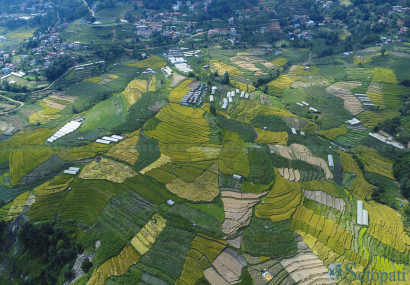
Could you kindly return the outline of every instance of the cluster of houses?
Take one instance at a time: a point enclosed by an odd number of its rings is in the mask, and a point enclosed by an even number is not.
[[[299,106],[303,107],[308,106],[310,105],[306,102],[304,101],[302,101],[302,103],[297,102],[296,104]],[[312,107],[309,107],[309,111],[316,112],[316,113],[319,112],[318,110]]]
[[[200,84],[193,89],[191,90],[181,99],[180,104],[184,105],[185,106],[193,106],[200,107],[203,103],[203,101],[201,97],[203,93],[207,93],[208,89],[204,84]]]
[[[249,99],[249,94],[244,91],[239,91],[241,90],[237,89],[234,91],[228,91],[227,93],[227,97],[225,97],[223,98],[223,102],[222,109],[225,110],[227,109],[229,103],[233,103],[233,96],[234,98],[237,93],[241,99],[242,98]]]

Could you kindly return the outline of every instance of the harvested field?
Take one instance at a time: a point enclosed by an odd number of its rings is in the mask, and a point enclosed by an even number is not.
[[[310,150],[306,146],[298,144],[292,144],[291,146],[269,145],[270,150],[273,151],[283,157],[291,160],[294,159],[301,160],[313,165],[321,167],[324,171],[327,179],[332,179],[333,175],[329,168],[327,163],[324,159],[314,156]]]
[[[288,141],[288,133],[284,131],[280,132],[276,132],[266,131],[265,130],[256,128],[255,130],[257,131],[258,136],[255,141],[259,144],[265,144],[263,143],[272,144],[286,145]]]
[[[254,76],[262,75],[267,74],[264,72],[259,68],[254,65],[254,63],[260,63],[263,61],[260,59],[255,57],[245,56],[238,56],[230,58],[231,61],[237,65],[252,72]]]
[[[174,88],[176,86],[183,81],[186,77],[177,73],[174,72],[173,75],[173,81],[171,82],[170,87]]]
[[[278,171],[281,176],[289,181],[295,182],[299,182],[301,177],[300,171],[296,169],[296,170],[289,168],[278,168]]]
[[[200,84],[200,82],[196,80],[195,80],[191,82],[186,88],[190,90],[195,88],[196,87]]]
[[[137,173],[133,171],[130,167],[122,163],[105,158],[103,158],[99,161],[93,161],[89,164],[84,167],[80,173],[79,177],[83,179],[105,179],[117,183],[121,183],[125,181],[125,179],[137,175]]]
[[[324,265],[322,260],[321,260],[313,253],[298,253],[297,255],[291,258],[281,260],[281,264],[289,274],[292,279],[299,284],[322,284],[320,285],[329,284],[336,284],[336,282],[329,279],[328,273],[329,269]]]
[[[336,209],[340,211],[342,213],[344,213],[346,205],[345,204],[344,200],[340,198],[336,198],[324,192],[320,191],[314,191],[306,190],[302,189],[302,193],[304,194],[306,198],[313,200],[314,200],[320,203]]]
[[[216,163],[208,169],[193,182],[191,183],[186,182],[178,178],[167,184],[166,186],[168,190],[180,197],[188,200],[197,202],[204,201],[211,201],[219,194],[218,181],[218,168]]]
[[[239,283],[242,272],[243,267],[246,266],[246,260],[234,250],[228,248],[221,252],[221,253],[212,263],[213,267],[210,267],[205,270],[204,273],[205,278],[213,285],[228,284],[234,284]]]
[[[127,138],[113,146],[106,154],[108,156],[114,157],[121,160],[126,162],[132,165],[136,162],[139,156],[139,153],[136,148],[139,138],[139,131],[138,131],[134,133],[133,133],[131,137]]]
[[[303,88],[315,86],[325,86],[329,85],[329,82],[323,77],[319,75],[312,75],[310,76],[300,76],[296,77],[299,79],[296,81],[291,83],[291,87],[294,88]]]
[[[363,111],[363,108],[361,103],[359,99],[351,93],[351,90],[361,85],[361,83],[357,81],[351,81],[347,82],[338,82],[326,88],[326,91],[331,94],[344,100],[344,106],[346,110],[347,110],[354,115],[356,115]]]
[[[224,205],[225,217],[224,222],[222,226],[222,232],[228,236],[232,236],[236,234],[240,228],[249,225],[252,216],[252,212],[253,206],[260,202],[260,197],[266,194],[266,192],[258,194],[246,193],[241,193],[229,191],[221,191],[221,198]]]
[[[76,97],[65,95],[54,94],[48,97],[50,97],[50,98],[59,100],[66,101],[69,103],[73,103],[76,99]]]

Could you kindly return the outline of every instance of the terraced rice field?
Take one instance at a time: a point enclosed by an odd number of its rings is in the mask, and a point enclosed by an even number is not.
[[[190,89],[188,89],[188,87],[193,81],[193,79],[188,79],[178,84],[176,88],[173,89],[169,95],[169,102],[172,103],[179,104],[182,98],[187,94]]]
[[[302,196],[301,191],[300,185],[294,182],[290,182],[278,175],[278,171],[275,170],[276,181],[273,187],[265,198],[262,199],[262,204],[258,204],[256,207],[255,212],[256,217],[265,218],[270,218],[273,222],[277,222],[289,219],[292,215],[296,209],[296,207],[300,202]]]
[[[365,179],[362,172],[356,162],[353,158],[351,154],[346,153],[339,151],[340,159],[344,172],[355,174],[354,182],[349,185],[348,190],[351,191],[359,197],[369,199],[372,193],[376,187],[368,183]]]
[[[226,246],[227,243],[224,241],[218,240],[202,235],[198,235],[192,242],[190,251],[188,251],[183,269],[180,278],[176,281],[175,285],[195,285],[197,280],[203,276],[203,272],[206,268],[211,267],[213,262]]]
[[[391,119],[394,117],[399,116],[399,112],[392,110],[383,110],[381,111],[365,111],[361,113],[358,115],[358,119],[362,122],[363,125],[369,128],[374,128],[377,124],[385,121],[386,120]]]
[[[323,130],[318,132],[318,134],[322,135],[331,140],[335,140],[338,136],[345,135],[347,134],[347,129],[345,125],[344,124],[336,128],[328,130]]]
[[[158,214],[154,214],[151,220],[134,236],[131,241],[132,246],[133,246],[141,256],[148,252],[151,247],[155,242],[161,232],[162,232],[166,225],[166,220]]]
[[[9,221],[14,219],[20,215],[23,211],[26,204],[27,199],[29,194],[29,192],[25,192],[21,194],[14,199],[12,204],[8,211],[8,213],[6,217],[4,219],[5,221]]]
[[[304,190],[319,191],[326,193],[331,196],[338,198],[342,197],[339,191],[334,182],[319,180],[312,180],[314,181],[302,182],[301,185]]]
[[[381,67],[376,67],[371,70],[371,71],[373,75],[373,80],[375,81],[379,81],[389,83],[394,83],[394,84],[398,83],[395,75],[392,69],[389,69]]]
[[[409,93],[409,88],[402,85],[388,84],[383,84],[383,93],[384,97],[383,97],[386,107],[390,109],[397,110],[401,108],[403,104],[401,98],[400,100],[400,95],[405,95],[403,94]]]
[[[56,150],[56,154],[60,157],[65,160],[73,161],[96,156],[98,154],[103,154],[113,146],[107,145],[105,145],[94,142],[90,143],[90,144],[77,147],[69,148],[60,148]]]
[[[306,198],[316,201],[322,204],[335,209],[343,213],[345,212],[346,205],[343,199],[339,198],[336,198],[324,192],[320,191],[301,190]]]
[[[260,59],[255,57],[243,56],[238,56],[230,58],[230,61],[240,67],[248,70],[255,76],[262,75],[266,74],[260,68],[256,67],[254,63],[260,63],[263,61]]]
[[[109,150],[106,154],[106,155],[126,162],[132,165],[138,160],[139,154],[139,153],[136,148],[137,145],[139,140],[139,131],[135,131],[130,137],[123,140],[112,147]]]
[[[233,236],[237,233],[239,229],[245,226],[249,225],[252,214],[253,206],[260,202],[260,197],[266,194],[268,192],[264,192],[259,194],[245,193],[241,193],[230,191],[222,191],[221,193],[222,201],[224,205],[225,218],[222,227],[222,231],[225,235],[229,236]]]
[[[242,74],[242,72],[237,68],[233,66],[227,64],[223,62],[216,60],[211,60],[210,67],[211,72],[217,72],[219,76],[223,76],[226,72],[230,76],[241,76]]]
[[[400,215],[392,209],[387,206],[379,204],[372,201],[368,203],[364,203],[364,207],[368,210],[369,214],[369,234],[384,243],[396,249],[403,254],[408,255],[410,251],[410,238],[408,234],[404,230]]]
[[[204,275],[207,280],[212,284],[235,284],[241,281],[242,269],[246,265],[246,261],[243,257],[233,250],[228,248],[221,252],[221,253],[212,263],[213,267],[209,267],[204,270]]]
[[[286,64],[289,61],[286,58],[282,57],[276,57],[276,58],[271,61],[271,62],[274,66],[278,68]]]
[[[40,106],[44,109],[33,114],[29,116],[29,120],[31,124],[35,124],[40,123],[40,124],[45,123],[51,120],[57,119],[58,118],[62,116],[60,115],[56,115],[61,109],[50,107],[46,102],[40,101]]]
[[[314,156],[310,150],[306,146],[297,144],[292,144],[291,146],[269,145],[270,150],[279,155],[290,160],[295,159],[304,161],[310,164],[315,165],[321,167],[324,171],[327,179],[332,179],[333,175],[328,166],[328,165],[324,159]]]
[[[288,75],[282,75],[267,84],[269,90],[275,93],[280,93],[282,90],[290,88],[292,83],[296,80],[296,78],[292,78]]]
[[[294,182],[299,182],[301,178],[301,174],[299,170],[290,168],[278,168],[278,173],[284,178],[289,181]]]
[[[202,174],[193,182],[186,182],[183,180],[178,178],[167,184],[166,186],[168,190],[180,197],[188,200],[197,202],[206,201],[211,201],[219,194],[218,181],[218,168],[216,163]]]
[[[257,134],[258,132],[258,136],[255,141],[259,144],[265,144],[263,143],[272,144],[287,145],[288,139],[288,133],[284,131],[280,132],[272,132],[259,129],[256,128]]]
[[[385,108],[385,104],[383,98],[383,85],[382,83],[373,81],[369,86],[367,91],[366,93],[370,99],[372,103],[376,106],[380,106],[381,110]]]
[[[347,110],[354,115],[356,115],[363,111],[362,105],[360,101],[357,97],[352,94],[351,90],[361,85],[361,83],[357,81],[352,81],[348,82],[338,82],[326,88],[326,91],[331,94],[344,100],[344,106],[346,110]]]
[[[361,145],[356,147],[353,151],[363,163],[365,171],[376,173],[391,179],[394,180],[393,171],[393,162],[390,158],[385,157],[374,149]]]
[[[116,183],[120,183],[124,182],[128,178],[137,175],[137,173],[133,171],[130,167],[125,164],[112,160],[102,157],[100,161],[93,161],[91,162],[83,168],[79,176],[82,179],[95,179],[108,180]]]
[[[252,85],[243,83],[239,81],[231,80],[230,81],[230,85],[243,91],[248,92],[252,92],[256,90],[256,88]]]
[[[160,110],[156,117],[160,122],[154,129],[144,129],[145,133],[150,137],[156,139],[160,142],[166,144],[175,144],[175,145],[188,143],[199,144],[208,142],[211,131],[208,122],[203,118],[204,112],[203,110],[170,103],[167,106]]]
[[[146,59],[133,63],[129,64],[129,66],[131,66],[141,68],[151,68],[156,70],[166,66],[167,65],[164,59],[160,57],[156,56],[153,56]]]
[[[246,177],[250,174],[250,168],[247,154],[244,154],[248,151],[246,150],[244,140],[240,139],[239,134],[234,132],[226,131],[224,138],[223,146],[219,163],[219,172],[229,175],[237,174]]]
[[[89,77],[91,78],[87,78],[82,81],[94,83],[97,84],[101,81],[105,79],[101,77]]]
[[[348,147],[350,148],[355,147],[361,143],[368,134],[369,131],[365,129],[363,130],[356,130],[348,128],[347,129],[347,134],[345,135],[338,136],[335,140],[335,142],[343,146],[344,147]]]

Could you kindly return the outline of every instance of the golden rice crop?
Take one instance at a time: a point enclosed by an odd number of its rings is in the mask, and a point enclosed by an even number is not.
[[[255,141],[259,144],[267,143],[268,144],[275,144],[286,145],[288,141],[288,133],[284,131],[280,132],[275,132],[267,131],[260,129],[256,128],[257,134],[258,132],[258,136]]]
[[[237,68],[233,66],[227,64],[223,62],[216,60],[211,60],[211,65],[210,63],[211,69],[210,67],[211,72],[217,72],[219,76],[223,76],[226,72],[230,76],[238,76],[242,75],[242,72]]]
[[[338,136],[347,134],[347,130],[345,125],[343,124],[338,127],[333,129],[327,130],[322,130],[317,133],[321,135],[322,135],[329,139],[333,140],[337,138]]]

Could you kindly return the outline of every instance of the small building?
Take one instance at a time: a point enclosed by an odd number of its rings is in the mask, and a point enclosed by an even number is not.
[[[170,198],[167,202],[167,204],[171,206],[175,204],[176,203],[172,200]]]
[[[354,118],[345,122],[351,125],[356,125],[361,123],[361,121],[356,118]]]
[[[210,102],[213,102],[214,100],[214,96],[212,95],[210,95]]]
[[[334,168],[334,164],[333,157],[332,155],[328,155],[328,161],[329,167]]]
[[[242,178],[242,176],[237,174],[233,174],[232,176],[234,179],[241,180]]]
[[[292,134],[296,135],[297,133],[296,129],[295,128],[291,128]]]
[[[267,281],[268,281],[268,282],[272,280],[273,278],[272,274],[268,271],[266,271],[262,273],[262,277]]]
[[[362,225],[363,223],[363,202],[360,200],[358,200],[357,203],[357,223],[358,225]]]

